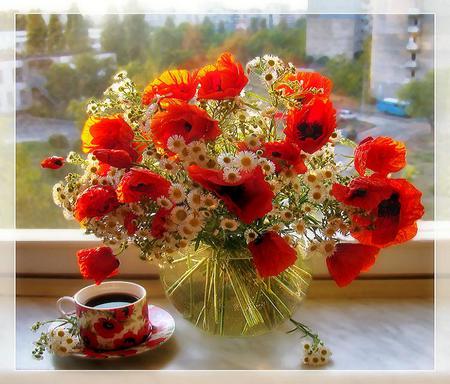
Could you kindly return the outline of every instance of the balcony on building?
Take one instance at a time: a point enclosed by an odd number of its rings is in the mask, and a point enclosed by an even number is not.
[[[409,25],[407,29],[407,32],[411,34],[418,34],[420,31],[420,29],[419,25]]]
[[[418,51],[419,47],[417,43],[415,42],[413,37],[410,37],[406,46],[406,49],[409,51],[414,52]]]
[[[414,69],[418,67],[417,61],[415,60],[410,60],[405,63],[405,68],[412,69]]]

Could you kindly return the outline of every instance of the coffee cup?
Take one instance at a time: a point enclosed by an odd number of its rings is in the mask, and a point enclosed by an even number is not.
[[[75,312],[79,327],[80,337],[85,347],[95,350],[112,350],[126,348],[143,343],[147,338],[151,331],[146,294],[146,290],[141,286],[135,283],[120,281],[111,281],[96,285],[90,285],[81,289],[73,296],[64,296],[57,300],[57,308],[62,316],[69,316]],[[71,313],[64,310],[69,303],[73,307]]]

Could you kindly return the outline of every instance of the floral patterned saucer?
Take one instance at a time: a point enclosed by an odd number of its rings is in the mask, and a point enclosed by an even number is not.
[[[142,343],[135,346],[119,350],[101,351],[96,351],[82,345],[66,354],[66,356],[71,356],[89,359],[112,359],[132,356],[140,354],[158,347],[167,341],[172,335],[175,329],[175,323],[173,317],[168,312],[163,309],[153,305],[148,306],[152,330],[147,339]],[[51,323],[49,327],[49,332],[56,327],[56,323]]]

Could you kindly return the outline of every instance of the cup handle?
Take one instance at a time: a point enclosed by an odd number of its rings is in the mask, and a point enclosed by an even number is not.
[[[63,308],[65,302],[69,302],[74,306],[74,310],[72,311],[75,311],[75,301],[73,297],[69,296],[63,296],[57,300],[56,307],[60,314],[64,317],[68,317],[70,314],[70,312],[66,312]]]

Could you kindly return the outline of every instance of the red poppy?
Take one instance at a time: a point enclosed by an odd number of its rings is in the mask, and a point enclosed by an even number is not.
[[[299,174],[305,173],[307,169],[302,158],[300,148],[296,144],[286,141],[280,141],[278,142],[268,142],[263,145],[264,151],[262,156],[270,160],[274,163],[276,168],[276,172],[279,172],[284,169],[291,167]]]
[[[219,136],[221,132],[217,121],[210,118],[206,111],[196,106],[185,103],[172,101],[165,106],[166,110],[158,112],[153,116],[151,124],[151,129],[154,141],[157,146],[167,149],[167,140],[174,135],[179,135],[183,137],[186,143],[202,139],[207,140],[213,140]]]
[[[110,171],[111,167],[110,165],[102,162],[100,162],[96,174],[100,176],[105,177],[108,173]]]
[[[159,239],[163,237],[165,232],[166,232],[167,228],[168,217],[169,217],[171,210],[160,208],[156,213],[152,220],[150,232],[153,237]]]
[[[57,169],[61,168],[64,164],[64,158],[62,157],[54,156],[50,156],[52,157],[48,157],[41,161],[41,166],[42,168],[53,169]]]
[[[396,141],[389,137],[381,137],[376,138],[368,137],[362,141],[354,151],[354,160],[355,168],[360,175],[364,176],[367,168],[384,176],[392,172],[396,172],[402,169],[406,164],[406,148],[404,143]]]
[[[139,343],[139,339],[137,335],[134,332],[130,331],[125,333],[122,337],[115,340],[114,341],[114,348],[117,349],[124,348],[128,348],[133,346]]]
[[[294,248],[289,245],[286,240],[282,238],[279,234],[273,231],[268,231],[261,235],[256,239],[248,244],[248,247],[253,257],[253,262],[258,273],[262,277],[276,276],[295,263],[297,259],[297,254]]]
[[[224,181],[222,171],[211,169],[205,169],[195,165],[191,165],[188,169],[190,177],[196,182],[200,184],[206,189],[213,192],[222,200],[229,211],[233,213],[246,224],[250,224],[257,219],[261,218],[272,209],[272,200],[274,196],[269,184],[265,180],[264,175],[260,167],[257,167],[251,171],[242,174],[241,178],[238,182],[232,183]]]
[[[114,316],[115,319],[119,321],[124,321],[126,320],[133,314],[134,310],[134,305],[130,305],[125,307],[115,309],[113,310]]]
[[[116,192],[112,186],[95,185],[88,188],[81,193],[76,200],[74,212],[75,214],[75,218],[80,222],[87,218],[98,218],[103,216],[117,208],[119,205],[117,198]]]
[[[143,104],[148,105],[155,99],[157,95],[163,98],[171,98],[188,101],[194,97],[198,85],[198,81],[195,73],[191,74],[188,70],[180,69],[182,70],[169,70],[164,72],[156,79],[145,88],[142,100]]]
[[[117,168],[130,168],[133,161],[130,155],[126,150],[120,149],[96,149],[92,151],[92,152],[95,157],[101,162]]]
[[[94,324],[94,328],[98,335],[104,338],[111,338],[123,331],[123,325],[118,321],[112,318],[99,318],[97,322],[95,323]]]
[[[155,201],[158,197],[167,195],[170,186],[170,182],[161,176],[146,169],[139,169],[133,168],[123,176],[117,187],[117,195],[120,202],[128,203],[131,202],[138,202],[144,199],[149,198]]]
[[[288,112],[287,125],[284,131],[288,141],[295,143],[304,151],[309,153],[313,153],[318,150],[327,143],[336,126],[336,112],[331,101],[321,98],[315,98],[310,103],[306,104],[300,109],[293,109]]]
[[[137,215],[131,212],[129,212],[125,214],[124,219],[124,226],[126,230],[128,235],[131,236],[135,234],[137,230],[137,225],[136,223]]]
[[[162,337],[160,338],[154,339],[150,339],[150,340],[146,342],[146,346],[150,348],[157,346],[165,342],[166,340],[167,339]]]
[[[349,206],[361,209],[361,211],[352,215],[352,220],[355,228],[351,232],[352,236],[364,244],[380,247],[385,247],[407,241],[414,237],[417,232],[417,226],[416,221],[423,216],[424,210],[421,200],[421,192],[405,179],[392,179],[373,175],[369,177],[360,177],[354,180],[347,186],[334,184],[332,190],[333,196],[339,201]]]
[[[93,279],[97,285],[107,278],[114,276],[118,274],[118,268],[120,263],[113,253],[112,249],[110,247],[103,246],[95,248],[82,249],[77,252],[78,265],[82,276],[87,279]]]
[[[276,87],[277,90],[281,90],[285,96],[290,96],[304,103],[308,103],[313,98],[317,96],[327,98],[330,96],[333,84],[331,80],[317,72],[298,72],[295,74],[288,74],[282,79]]]
[[[84,346],[91,350],[94,350],[99,348],[99,344],[97,339],[97,335],[89,330],[84,328],[80,328],[80,336],[83,342]]]
[[[339,287],[343,287],[351,283],[361,272],[366,271],[374,264],[379,251],[378,247],[368,245],[352,243],[340,243],[336,245],[334,253],[326,259],[327,266],[330,274]]]
[[[122,117],[118,116],[114,116],[112,117],[103,117],[99,118],[91,117],[87,120],[84,126],[81,137],[82,141],[82,148],[84,152],[92,152],[96,149],[111,149],[122,150],[127,151],[134,162],[139,158],[139,154],[137,150],[137,144],[133,143],[134,133],[131,127],[126,123]]]
[[[200,85],[198,96],[199,99],[211,99],[220,100],[233,98],[239,95],[248,82],[248,79],[241,64],[237,61],[232,54],[227,52],[221,54],[215,65],[208,65],[202,68],[198,73]]]

